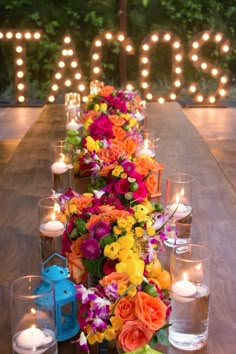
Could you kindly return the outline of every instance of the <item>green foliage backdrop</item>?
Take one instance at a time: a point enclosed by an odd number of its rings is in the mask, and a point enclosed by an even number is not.
[[[119,0],[47,0],[0,0],[1,28],[38,29],[43,29],[43,37],[41,41],[27,44],[27,67],[30,101],[35,102],[46,99],[55,65],[59,52],[63,35],[68,29],[73,37],[86,81],[90,82],[89,73],[90,69],[89,54],[91,43],[96,35],[105,30],[119,30]],[[137,82],[138,62],[138,50],[141,40],[153,30],[170,30],[179,36],[185,48],[185,81],[191,81],[199,75],[189,64],[187,59],[188,45],[195,34],[206,29],[211,29],[223,32],[230,39],[232,46],[232,52],[222,60],[217,49],[213,46],[206,50],[207,57],[225,67],[233,79],[235,75],[236,59],[236,11],[235,0],[127,0],[127,31],[129,36],[135,43],[136,55],[128,57],[128,79]],[[1,41],[0,46],[0,95],[2,99],[14,99],[14,81],[13,48],[12,43]],[[119,86],[118,71],[118,47],[113,45],[104,50],[104,82]],[[164,86],[168,86],[170,61],[170,49],[163,47],[159,56],[153,56],[152,71],[153,77]]]

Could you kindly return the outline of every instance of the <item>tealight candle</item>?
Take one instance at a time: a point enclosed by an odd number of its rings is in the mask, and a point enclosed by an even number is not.
[[[52,213],[52,220],[48,221],[47,223],[43,224],[40,225],[40,230],[44,236],[53,237],[61,236],[63,233],[65,229],[65,227],[63,223],[57,220],[55,220],[55,215],[56,214]]]
[[[78,123],[73,119],[66,125],[66,128],[69,130],[78,130],[82,125]]]
[[[58,161],[54,163],[53,164],[51,167],[51,171],[55,174],[60,174],[65,173],[68,169],[68,167],[66,163],[62,161]]]
[[[192,283],[193,282],[188,281],[186,274],[184,272],[183,277],[185,279],[176,282],[172,284],[171,289],[173,293],[174,298],[178,301],[183,302],[187,302],[192,300],[194,295],[196,294],[197,290],[196,286]]]
[[[39,329],[34,327],[32,327],[24,330],[19,333],[16,338],[16,343],[13,343],[13,347],[14,351],[18,354],[27,354],[29,351],[29,349],[32,349],[35,354],[41,354],[45,352],[45,348],[37,350],[38,349],[36,348],[49,343],[52,341],[52,337],[50,335],[46,336],[45,335],[42,330]]]
[[[138,156],[142,155],[151,157],[155,157],[155,152],[154,150],[150,148],[150,141],[147,139],[145,139],[143,144],[144,145],[140,147],[142,148],[138,151]]]

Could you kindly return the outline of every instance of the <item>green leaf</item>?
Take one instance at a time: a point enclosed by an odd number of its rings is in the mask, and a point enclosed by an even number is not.
[[[104,249],[106,245],[116,241],[116,237],[112,234],[109,234],[109,235],[103,238],[99,241],[99,243],[101,247],[102,248]]]
[[[104,274],[102,270],[104,261],[106,259],[102,256],[101,256],[94,259],[92,259],[82,258],[83,263],[86,268],[87,271],[100,279],[104,276]]]
[[[164,328],[160,329],[157,333],[157,341],[163,345],[168,346],[170,345],[170,344],[168,336],[168,331],[165,329],[167,328]]]

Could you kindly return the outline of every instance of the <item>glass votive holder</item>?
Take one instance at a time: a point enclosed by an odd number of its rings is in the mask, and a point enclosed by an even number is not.
[[[194,351],[200,349],[207,343],[208,335],[209,311],[210,276],[210,268],[209,264],[211,256],[210,250],[203,246],[192,244],[185,244],[177,247],[173,250],[170,263],[171,285],[170,293],[172,300],[171,306],[172,310],[170,316],[169,339],[171,344],[178,349],[189,351]]]
[[[51,161],[52,183],[52,189],[57,193],[62,193],[66,188],[70,187],[74,188],[74,180],[73,163],[73,159],[74,151],[73,144],[69,143],[63,140],[51,144]]]
[[[98,80],[94,80],[90,82],[90,94],[95,95],[97,95],[100,91],[104,85],[104,82]]]
[[[193,176],[188,174],[182,173],[175,173],[167,177],[166,183],[165,206],[165,215],[168,220],[165,227],[167,239],[164,243],[169,246],[174,247],[177,245],[184,244],[191,242],[192,228],[192,190],[194,178]]]
[[[73,112],[68,111],[66,114],[66,129],[69,130],[73,130],[77,131],[84,125],[82,125],[80,120],[80,116]]]
[[[140,140],[138,148],[136,154],[136,156],[141,156],[155,158],[156,154],[157,142],[156,133],[154,130],[150,129],[142,129],[140,133]]]
[[[11,320],[12,342],[13,354],[26,354],[31,353],[38,354],[45,353],[58,354],[56,335],[55,299],[54,284],[47,278],[37,275],[29,275],[17,279],[12,282],[10,286],[10,298]]]
[[[65,220],[64,216],[61,212],[60,207],[53,195],[40,199],[38,204],[39,212],[39,227],[41,250],[41,258],[42,262],[46,261],[49,257],[55,253],[61,254],[62,244],[62,236],[65,230]]]

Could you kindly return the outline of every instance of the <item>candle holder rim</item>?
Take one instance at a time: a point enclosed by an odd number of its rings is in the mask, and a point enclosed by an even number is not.
[[[53,281],[44,276],[35,274],[30,274],[32,275],[25,275],[13,280],[10,284],[9,289],[12,294],[14,291],[14,297],[18,297],[26,299],[36,299],[51,293],[52,290],[55,291],[55,287]],[[37,294],[31,294],[25,295],[27,294],[22,294],[21,292],[17,292],[17,287],[15,290],[14,287],[18,282],[30,278],[37,278],[38,280],[41,279],[42,281],[47,283],[50,284],[50,288],[49,290],[44,292],[45,293]]]
[[[212,252],[208,247],[201,245],[192,243],[188,243],[188,244],[176,246],[174,251],[174,255],[176,259],[186,263],[197,263],[204,262],[211,258],[212,254]],[[184,259],[180,257],[178,257],[178,254],[182,254],[189,250],[189,246],[191,250],[191,248],[197,249],[201,249],[208,253],[207,254],[205,257],[200,257],[193,259]],[[178,249],[183,249],[183,251],[178,253],[177,254]]]
[[[187,184],[193,182],[194,182],[195,178],[193,175],[187,173],[181,172],[182,173],[175,172],[177,173],[172,173],[167,176],[166,179],[168,181],[176,183]],[[184,177],[184,176],[189,178],[186,180],[181,180],[178,178],[176,178],[177,176]]]

